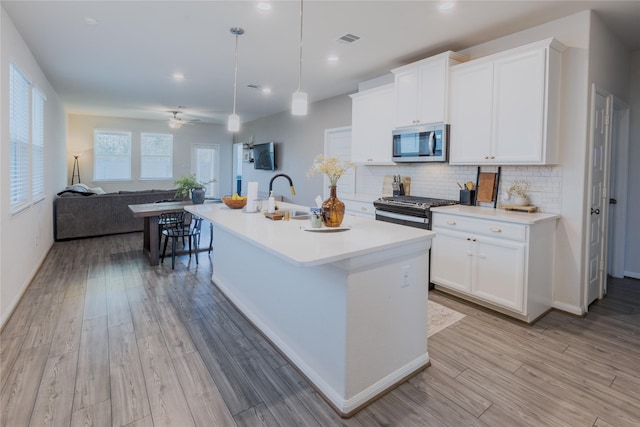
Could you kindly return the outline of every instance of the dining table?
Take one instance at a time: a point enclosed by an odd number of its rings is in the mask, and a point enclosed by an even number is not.
[[[191,201],[177,201],[175,202],[162,202],[128,205],[135,218],[144,218],[143,241],[143,253],[147,258],[151,266],[155,266],[159,265],[160,241],[159,216],[164,213],[178,212],[184,210],[184,207],[193,204]]]

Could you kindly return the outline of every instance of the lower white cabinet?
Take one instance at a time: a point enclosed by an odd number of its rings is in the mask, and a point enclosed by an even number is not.
[[[437,234],[433,241],[431,257],[431,281],[440,289],[528,322],[532,322],[551,308],[553,284],[553,252],[556,221],[549,218],[531,223],[512,222],[440,212],[434,212],[432,229]]]
[[[375,214],[375,209],[373,203],[374,197],[371,201],[359,199],[352,199],[344,197],[340,197],[340,200],[345,203],[345,211],[354,215],[363,216],[367,217],[374,218]]]

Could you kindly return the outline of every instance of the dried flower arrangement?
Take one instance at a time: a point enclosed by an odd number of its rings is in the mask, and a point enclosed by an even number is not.
[[[507,191],[508,195],[513,195],[526,196],[529,189],[531,185],[529,181],[523,180],[516,180],[511,183],[511,185]]]
[[[336,186],[339,179],[345,172],[351,168],[355,168],[356,166],[354,162],[340,159],[336,157],[329,157],[322,155],[317,155],[314,160],[312,167],[307,172],[307,176],[311,176],[317,173],[325,173],[329,179],[331,186]]]

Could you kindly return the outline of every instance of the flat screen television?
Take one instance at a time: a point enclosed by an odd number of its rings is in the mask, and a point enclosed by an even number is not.
[[[275,155],[275,145],[272,141],[268,143],[258,144],[253,147],[254,168],[262,170],[276,170]]]

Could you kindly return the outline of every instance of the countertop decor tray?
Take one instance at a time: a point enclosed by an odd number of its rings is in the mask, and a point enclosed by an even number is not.
[[[337,232],[349,230],[351,229],[351,226],[328,227],[324,227],[316,228],[309,226],[303,226],[300,228],[304,230],[304,231],[317,232]]]
[[[272,220],[281,220],[284,218],[284,214],[276,212],[277,213],[264,213],[264,216]]]
[[[536,206],[529,205],[525,206],[519,205],[514,205],[504,204],[500,206],[500,207],[506,210],[518,211],[523,212],[533,213],[538,211],[538,207]]]

